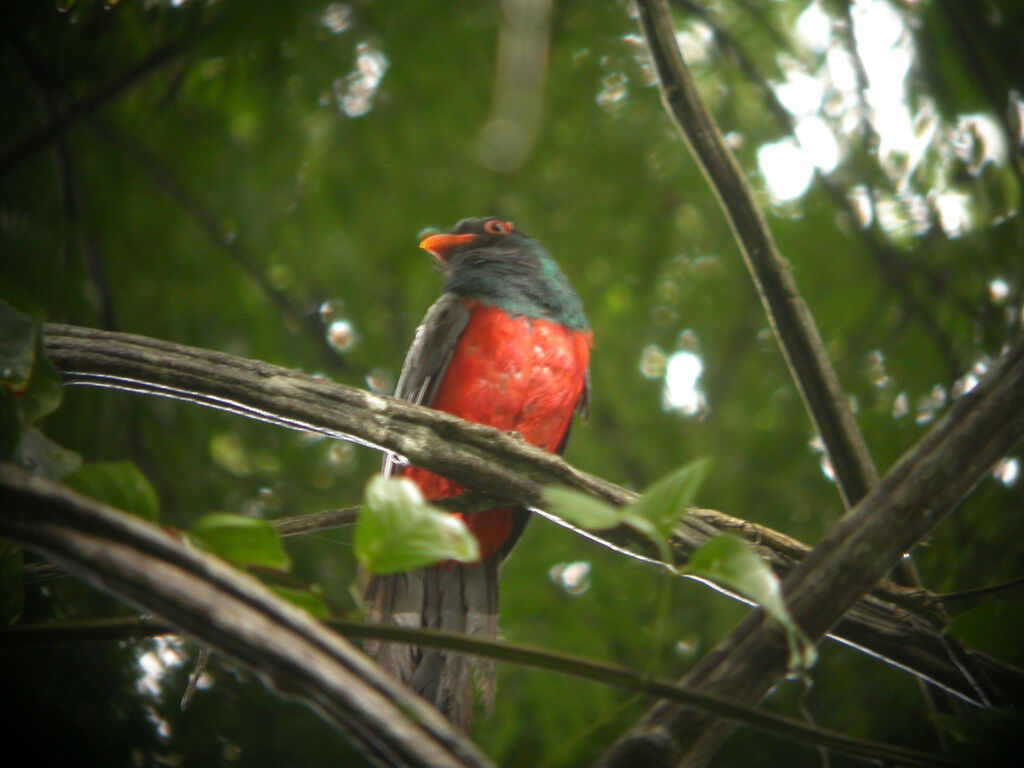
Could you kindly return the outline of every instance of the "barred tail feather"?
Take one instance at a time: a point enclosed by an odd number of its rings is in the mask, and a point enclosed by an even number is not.
[[[497,638],[498,596],[498,557],[494,556],[474,565],[451,564],[399,574],[373,577],[364,592],[370,622],[417,628],[432,628],[489,639]],[[438,709],[459,728],[468,731],[473,719],[474,685],[488,713],[492,710],[496,692],[496,669],[494,661],[469,657],[443,650],[403,644],[373,641],[366,644],[366,649],[385,670],[409,686]]]

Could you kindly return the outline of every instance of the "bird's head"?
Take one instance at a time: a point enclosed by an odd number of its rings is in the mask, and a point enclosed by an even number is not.
[[[588,326],[579,298],[554,260],[541,244],[516,228],[512,223],[496,216],[463,219],[449,232],[432,235],[420,241],[420,247],[434,255],[446,275],[445,290],[499,306],[507,311],[533,317],[550,319],[572,328],[583,328]]]
[[[488,250],[510,253],[523,247],[524,243],[532,240],[517,230],[512,222],[493,217],[463,219],[449,232],[429,236],[420,242],[420,247],[433,255],[446,271],[455,267],[460,255],[471,251]]]

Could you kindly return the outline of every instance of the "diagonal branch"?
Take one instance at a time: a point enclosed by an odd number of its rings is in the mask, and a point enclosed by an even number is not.
[[[0,534],[32,547],[101,588],[114,593],[146,609],[210,647],[245,664],[281,690],[299,694],[349,737],[366,755],[380,765],[419,768],[485,768],[492,764],[479,750],[429,706],[383,672],[345,640],[320,625],[306,613],[278,598],[254,579],[173,539],[158,528],[6,463],[0,466],[0,489],[4,501],[0,515]]]
[[[46,325],[47,356],[69,381],[182,399],[294,429],[314,431],[341,439],[351,439],[402,455],[415,464],[447,475],[465,484],[529,506],[539,505],[543,488],[555,484],[568,486],[618,505],[634,501],[636,493],[572,467],[562,460],[495,429],[462,421],[450,415],[259,362],[129,334],[104,332],[72,326]],[[964,651],[946,639],[929,611],[927,597],[887,584],[859,602],[832,634],[838,640],[938,684],[967,701],[1024,702],[1024,686],[1012,671],[984,664],[989,673],[982,677],[973,656],[961,661]],[[695,510],[682,520],[672,540],[675,560],[681,564],[710,537],[725,530],[745,537],[784,575],[802,558],[808,547],[784,535],[712,510]],[[612,545],[654,554],[627,529],[623,528],[601,534]],[[978,695],[973,678],[983,679],[984,695]]]
[[[876,471],[810,313],[799,294],[788,263],[781,257],[742,173],[725,144],[721,134],[701,100],[697,87],[679,52],[667,0],[638,0],[639,20],[660,81],[662,100],[690,147],[728,219],[797,386],[831,460],[842,497],[848,508],[862,497],[878,482]]]
[[[792,571],[782,586],[791,615],[811,639],[818,640],[868,590],[972,489],[994,464],[1024,436],[1024,342],[1011,349],[976,388],[962,397],[922,440],[906,453],[868,496],[828,531],[823,539]],[[758,609],[685,677],[687,685],[753,706],[785,672],[787,659],[780,628]],[[732,728],[663,702],[651,710],[598,764],[605,767],[633,765],[639,754],[651,766],[703,766]]]

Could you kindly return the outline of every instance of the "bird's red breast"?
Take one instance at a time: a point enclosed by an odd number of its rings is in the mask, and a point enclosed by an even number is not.
[[[517,432],[528,442],[548,451],[555,451],[561,445],[584,387],[592,340],[590,330],[572,330],[555,322],[521,315],[511,315],[500,309],[472,299],[464,299],[471,312],[470,319],[457,344],[431,407],[501,430]],[[465,516],[466,524],[480,542],[481,558],[487,558],[499,550],[511,533],[513,506]],[[409,467],[402,472],[417,483],[427,499],[459,495],[465,488],[451,480],[419,468]]]

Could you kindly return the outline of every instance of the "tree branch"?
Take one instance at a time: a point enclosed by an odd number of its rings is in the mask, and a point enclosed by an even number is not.
[[[728,219],[797,386],[828,453],[842,497],[848,508],[865,495],[877,482],[877,473],[809,311],[799,294],[788,263],[780,256],[748,185],[715,124],[701,100],[693,76],[683,62],[666,0],[638,0],[639,21],[660,80],[662,100],[690,147]]]
[[[0,465],[0,534],[44,552],[46,556],[98,586],[150,611],[204,644],[243,663],[280,690],[299,695],[345,733],[370,759],[382,765],[422,768],[487,768],[491,761],[432,708],[380,670],[344,639],[320,625],[303,611],[276,597],[256,580],[168,536],[158,528],[11,465]]]
[[[323,623],[349,638],[372,639],[411,643],[512,663],[593,682],[648,696],[663,697],[692,706],[757,730],[799,743],[816,745],[867,758],[929,767],[941,764],[959,765],[940,756],[850,737],[779,715],[738,707],[732,703],[692,692],[672,682],[619,666],[559,652],[429,629],[365,623],[343,619],[328,619]],[[11,647],[43,643],[135,640],[158,635],[177,634],[177,630],[163,622],[141,617],[121,617],[79,622],[56,622],[0,628],[0,646]]]
[[[1024,344],[1017,344],[973,391],[963,396],[928,434],[900,459],[878,486],[853,510],[832,527],[819,544],[793,570],[782,586],[791,615],[813,641],[819,638],[923,536],[970,491],[996,461],[1024,436]],[[755,704],[786,671],[787,655],[780,628],[759,610],[752,614],[722,643],[691,670],[684,681],[698,689],[742,703]],[[730,726],[665,703],[655,707],[598,762],[601,767],[635,765],[639,754],[648,766],[704,765],[731,730]]]
[[[403,455],[412,463],[449,476],[468,486],[529,506],[539,505],[544,487],[563,484],[621,506],[636,499],[635,493],[572,467],[561,459],[495,429],[462,421],[447,414],[312,377],[272,365],[149,338],[69,326],[46,325],[45,340],[48,357],[69,381],[183,399],[294,429],[314,431],[341,439],[352,439]],[[887,585],[858,603],[834,633],[836,639],[938,684],[967,701],[1024,702],[1024,685],[1010,669],[996,669],[983,678],[971,657],[944,638],[929,609],[928,595]],[[808,551],[806,546],[772,530],[711,510],[695,510],[684,517],[671,541],[676,562],[683,564],[695,549],[720,532],[732,532],[744,537],[783,575]],[[625,527],[601,534],[606,543],[651,554],[650,545]],[[979,695],[972,678],[983,679],[984,695]]]

